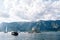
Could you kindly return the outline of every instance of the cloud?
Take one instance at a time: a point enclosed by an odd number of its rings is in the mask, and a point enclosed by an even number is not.
[[[11,20],[11,22],[15,20],[16,21],[30,21],[43,20],[55,20],[60,19],[60,13],[59,15],[60,11],[60,4],[59,6],[60,2],[59,0],[58,1],[46,0],[6,0],[2,1],[0,0],[1,1],[0,6],[0,21],[3,21],[1,20],[10,22]]]

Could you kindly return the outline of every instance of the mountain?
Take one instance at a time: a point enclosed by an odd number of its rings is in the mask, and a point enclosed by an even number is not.
[[[6,27],[7,27],[7,31],[10,32],[11,31],[15,31],[26,32],[26,31],[31,32],[33,27],[34,29],[35,27],[35,31],[39,32],[46,31],[59,31],[60,29],[60,20],[54,20],[56,21],[50,20],[45,21],[43,20],[39,20],[41,21],[33,22],[16,22],[6,23],[4,22],[0,24],[0,31],[4,31],[5,32],[6,31]]]

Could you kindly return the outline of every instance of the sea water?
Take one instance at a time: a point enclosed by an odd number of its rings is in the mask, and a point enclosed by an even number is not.
[[[35,33],[28,33],[20,32],[18,36],[15,36],[11,35],[11,32],[6,33],[2,32],[0,32],[0,40],[60,40],[60,32],[47,32]]]

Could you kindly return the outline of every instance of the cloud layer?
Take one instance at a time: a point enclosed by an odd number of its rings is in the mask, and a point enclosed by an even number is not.
[[[0,0],[0,22],[7,22],[20,21],[30,21],[43,20],[60,20],[60,0]]]

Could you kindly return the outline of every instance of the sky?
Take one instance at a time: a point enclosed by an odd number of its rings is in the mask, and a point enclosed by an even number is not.
[[[46,20],[60,20],[60,0],[0,0],[0,22],[15,22],[20,21],[18,22],[22,21],[20,22],[24,21],[22,22],[27,21],[33,21]]]

